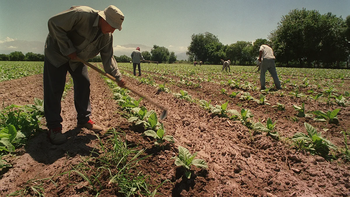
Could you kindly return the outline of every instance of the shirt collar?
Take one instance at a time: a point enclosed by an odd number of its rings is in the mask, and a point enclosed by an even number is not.
[[[99,19],[100,16],[97,14],[97,16],[94,23],[93,22],[93,27],[98,27]]]

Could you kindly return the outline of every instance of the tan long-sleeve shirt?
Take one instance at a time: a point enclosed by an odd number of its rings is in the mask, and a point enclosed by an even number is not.
[[[99,19],[98,10],[95,10],[87,6],[76,6],[78,7],[73,7],[50,18],[48,22],[49,33],[46,40],[45,49],[45,56],[54,66],[58,67],[68,62],[73,71],[82,63],[71,61],[68,57],[68,55],[76,52],[77,56],[85,61],[96,56],[96,55],[100,54],[105,72],[110,74],[120,80],[121,76],[117,63],[113,55],[113,37],[111,33],[107,34],[102,34],[98,25]]]

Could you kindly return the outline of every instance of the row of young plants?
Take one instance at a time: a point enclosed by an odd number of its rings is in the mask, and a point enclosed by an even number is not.
[[[0,82],[2,81],[6,81],[20,78],[37,74],[41,74],[43,71],[43,62],[33,62],[13,61],[0,61]]]
[[[164,142],[174,143],[175,141],[172,135],[166,135],[166,131],[163,124],[158,120],[156,113],[152,110],[147,110],[145,106],[139,106],[142,99],[136,100],[128,95],[129,91],[123,88],[118,87],[115,82],[108,79],[106,79],[107,83],[112,89],[114,93],[114,98],[124,112],[123,116],[129,120],[127,121],[131,123],[135,126],[140,126],[144,130],[143,135],[150,137],[154,139],[154,145],[159,149],[164,149]],[[172,159],[175,159],[175,165],[181,167],[185,168],[184,175],[185,178],[190,179],[191,177],[191,166],[195,166],[201,168],[207,168],[207,165],[205,161],[201,159],[195,159],[197,153],[191,154],[189,150],[181,146],[178,146],[178,156],[173,157]]]
[[[308,151],[313,154],[317,154],[329,159],[337,159],[336,156],[343,158],[345,161],[349,161],[350,153],[346,143],[347,143],[347,133],[343,131],[345,148],[338,148],[328,140],[322,137],[321,133],[318,133],[316,129],[306,122],[305,126],[308,136],[300,132],[295,134],[291,139],[286,138],[282,141],[289,143],[288,140],[292,143],[295,148]],[[262,122],[253,123],[250,118],[254,116],[249,110],[242,108],[240,112],[236,110],[227,110],[228,102],[221,105],[212,106],[209,101],[192,99],[188,92],[181,89],[179,93],[174,93],[175,97],[186,100],[190,102],[197,103],[212,114],[239,121],[253,131],[263,131],[267,132],[267,135],[272,137],[275,139],[280,139],[281,137],[275,129],[276,121],[274,124],[270,118],[267,119],[266,126]],[[340,108],[330,111],[324,112],[320,110],[316,110],[311,113],[315,116],[314,121],[326,121],[330,123],[338,124],[337,114],[340,112]],[[269,105],[264,95],[265,94],[260,94],[260,98],[256,99],[251,96],[249,92],[234,92],[229,95],[231,97],[235,97],[240,94],[240,99],[248,101],[253,100],[262,105],[265,104]],[[305,108],[303,103],[301,107],[294,105],[298,117],[305,117]],[[158,85],[159,89],[158,91],[170,92],[170,90],[163,85]],[[284,110],[284,105],[279,103],[272,106],[280,110]],[[222,88],[221,93],[226,94],[226,90]],[[332,157],[329,154],[331,150],[334,150]],[[158,86],[153,81],[152,86]],[[307,117],[313,117],[309,113]],[[134,77],[127,74],[130,77]]]
[[[156,196],[158,188],[169,179],[161,183],[151,192],[150,186],[147,182],[150,177],[141,173],[137,173],[137,163],[152,155],[145,155],[145,149],[138,150],[130,148],[126,141],[123,141],[121,137],[122,133],[118,133],[113,129],[106,133],[112,136],[107,141],[100,139],[99,135],[95,134],[100,143],[98,148],[91,152],[91,156],[84,158],[82,162],[72,168],[71,170],[54,175],[54,176],[42,179],[33,179],[24,184],[22,189],[16,191],[10,194],[12,196],[18,196],[33,195],[44,196],[45,192],[44,183],[48,181],[56,185],[56,180],[61,176],[69,176],[69,179],[74,180],[80,179],[86,183],[82,189],[81,194],[92,195],[98,196],[105,188],[115,187],[116,194],[122,194],[126,196]],[[119,88],[115,83],[106,78],[107,83],[113,90],[116,101],[120,106],[123,112],[123,116],[127,118],[130,123],[143,127],[145,131],[141,134],[145,137],[149,137],[154,138],[154,146],[161,149],[164,148],[165,142],[174,143],[174,138],[166,133],[163,124],[158,121],[155,111],[148,111],[144,106],[140,106],[140,100],[136,100],[129,96],[129,92],[125,89]],[[173,157],[175,165],[185,169],[183,177],[189,179],[192,177],[192,166],[196,166],[200,168],[207,168],[206,162],[201,159],[196,159],[197,153],[191,154],[189,150],[181,146],[178,146],[178,155]],[[99,155],[98,157],[92,155]]]
[[[183,99],[191,102],[198,103],[206,110],[215,115],[233,120],[238,120],[245,126],[249,129],[255,132],[266,132],[267,136],[271,136],[274,140],[280,140],[282,137],[284,142],[291,144],[296,148],[302,151],[307,151],[312,154],[316,154],[321,156],[327,159],[337,159],[337,157],[343,158],[346,161],[350,161],[350,151],[347,145],[347,135],[350,135],[343,131],[344,138],[345,148],[338,148],[331,142],[325,138],[310,124],[304,123],[307,134],[300,132],[296,133],[292,138],[283,137],[276,131],[276,127],[277,121],[273,122],[269,117],[267,120],[266,125],[261,122],[255,122],[250,118],[255,117],[254,116],[249,109],[245,109],[243,108],[239,111],[232,109],[228,109],[228,101],[221,105],[216,105],[214,106],[210,104],[210,101],[202,100],[198,101],[194,99],[185,91],[181,89],[180,93],[175,94],[179,99]],[[316,114],[316,121],[326,121],[337,124],[337,120],[338,120],[336,116],[340,109],[336,109],[325,113],[321,111],[315,111],[312,113]],[[305,117],[306,114],[302,115],[301,109],[296,106],[293,107],[298,111],[298,117]],[[331,150],[335,151],[331,156],[329,155]]]
[[[0,111],[0,169],[6,168],[12,166],[6,160],[2,159],[4,155],[10,154],[15,152],[16,148],[23,146],[27,142],[30,137],[34,136],[37,132],[41,131],[40,126],[40,122],[44,114],[43,105],[43,101],[39,99],[35,98],[34,100],[34,104],[30,104],[22,106],[18,105],[11,105],[6,107]]]
[[[253,75],[252,73],[245,73],[238,75],[229,74],[220,72],[221,73],[212,73],[208,76],[206,71],[201,71],[201,75],[207,76],[207,80],[200,77],[200,71],[196,72],[192,70],[184,74],[177,70],[174,74],[169,71],[161,71],[162,68],[154,67],[147,65],[145,70],[151,70],[152,73],[148,74],[149,78],[157,77],[161,80],[167,80],[167,82],[180,86],[184,85],[193,88],[201,88],[201,82],[205,81],[208,82],[213,82],[221,85],[243,90],[249,90],[256,91],[260,90],[259,85],[258,77]],[[326,80],[320,80],[313,77],[314,85],[311,84],[309,79],[306,77],[302,79],[297,79],[300,83],[300,85],[290,80],[292,79],[283,79],[283,75],[279,76],[283,87],[283,91],[279,91],[282,97],[289,89],[288,95],[293,96],[297,98],[319,100],[328,104],[337,104],[343,106],[346,104],[346,98],[350,98],[350,93],[347,91],[340,91],[335,88],[344,89],[344,84],[345,80],[341,79],[341,83],[335,84],[334,79]],[[173,80],[172,76],[179,77],[178,81]],[[267,76],[267,82],[269,83],[272,79]],[[270,89],[267,89],[262,92],[268,93]],[[124,68],[122,69],[130,70],[130,68]],[[218,80],[214,81],[215,76]],[[321,83],[325,83],[324,87]],[[309,93],[305,95],[303,92]],[[180,68],[184,68],[181,65]],[[169,77],[165,76],[169,75]]]

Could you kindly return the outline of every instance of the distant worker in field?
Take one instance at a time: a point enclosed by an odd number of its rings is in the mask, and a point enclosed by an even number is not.
[[[131,56],[133,64],[133,73],[135,77],[136,75],[136,66],[138,66],[139,74],[138,76],[141,76],[141,68],[140,64],[141,60],[145,60],[144,59],[140,51],[140,47],[137,47],[136,50],[134,50],[131,54]]]
[[[277,74],[275,63],[275,58],[273,50],[269,45],[265,44],[264,44],[260,46],[259,52],[259,56],[258,61],[261,62],[260,69],[260,76],[261,90],[263,90],[266,88],[265,85],[265,74],[267,70],[269,71],[274,81],[275,87],[276,85],[277,90],[281,89],[281,86],[280,81]]]
[[[200,67],[202,65],[202,61],[200,61],[199,63]]]
[[[56,144],[62,144],[67,141],[66,135],[62,133],[61,101],[65,86],[67,71],[72,76],[74,83],[74,102],[77,113],[77,127],[86,128],[100,133],[104,128],[95,124],[90,118],[91,114],[90,93],[90,84],[87,67],[78,60],[81,59],[86,61],[100,54],[105,72],[115,77],[119,86],[125,87],[125,83],[122,79],[117,63],[113,55],[113,38],[112,34],[116,29],[121,30],[124,17],[123,13],[115,6],[110,5],[103,11],[96,10],[87,6],[75,6],[52,17],[48,21],[48,26],[49,32],[47,37],[45,46],[44,77],[44,109],[48,130],[48,136],[51,143]]]
[[[226,60],[221,59],[222,65],[223,63],[222,72],[224,69],[227,73],[227,69],[228,69],[230,73],[230,65],[231,61],[230,60],[224,61]]]
[[[194,61],[194,66],[196,66],[197,65],[197,61]]]

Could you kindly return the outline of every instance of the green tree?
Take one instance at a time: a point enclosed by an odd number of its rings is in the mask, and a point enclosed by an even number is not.
[[[252,63],[257,55],[254,53],[252,44],[251,42],[243,41],[237,41],[237,42],[228,46],[226,51],[226,55],[235,65],[237,60],[240,65],[250,64]]]
[[[122,55],[116,58],[117,62],[130,62],[132,60],[131,57],[130,57],[126,55]]]
[[[19,51],[14,51],[16,52],[12,52],[9,54],[10,60],[11,61],[22,61],[26,58],[25,57],[23,53]]]
[[[158,46],[154,44],[153,49],[151,49],[152,58],[151,56],[152,61],[158,61],[159,63],[166,62],[168,60],[169,54],[169,50],[167,48]]]
[[[88,60],[88,61],[93,62],[102,62],[101,56],[97,55],[99,56],[95,56],[94,58]],[[115,55],[114,58],[116,58]]]
[[[141,52],[141,53],[145,60],[151,60],[151,53],[148,51],[145,51]]]
[[[27,61],[44,61],[44,55],[40,54],[38,54],[31,52],[29,52],[25,54],[25,56],[24,60]]]
[[[170,63],[174,63],[177,59],[177,58],[174,52],[171,52],[169,58],[168,62]]]
[[[6,61],[10,60],[8,55],[4,54],[0,54],[0,60],[2,61]]]
[[[345,21],[329,13],[322,15],[317,10],[308,10],[304,9],[300,10],[297,9],[290,11],[288,15],[282,17],[282,19],[278,24],[277,30],[271,33],[270,38],[273,43],[273,47],[276,54],[277,61],[279,61],[287,65],[292,64],[296,64],[303,67],[305,62],[308,67],[321,64],[326,65],[331,65],[335,63],[339,64],[340,61],[345,61],[348,54],[346,50],[347,43],[345,39],[345,34],[344,34],[346,27]]]
[[[191,38],[192,38],[192,40],[189,47],[188,46],[188,51],[186,54],[190,56],[190,59],[198,61],[202,61],[204,62],[209,61],[213,63],[221,60],[217,60],[218,56],[224,58],[221,56],[226,54],[222,54],[222,51],[218,53],[214,52],[217,49],[221,50],[220,49],[223,45],[220,43],[218,38],[214,35],[208,32],[203,33],[205,34],[193,34]]]

